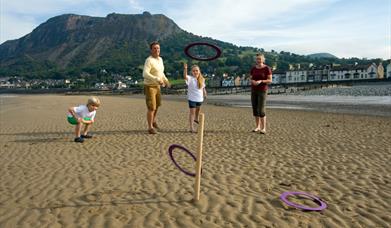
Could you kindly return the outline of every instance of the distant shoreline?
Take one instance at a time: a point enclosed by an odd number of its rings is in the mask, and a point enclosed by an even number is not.
[[[372,83],[365,85],[359,85],[348,87],[326,88],[315,90],[305,91],[295,94],[269,95],[267,99],[267,108],[276,109],[285,109],[329,113],[336,113],[375,116],[391,117],[391,83]],[[220,106],[227,106],[245,108],[251,108],[250,92],[238,94],[209,95],[205,103]],[[130,96],[136,98],[145,98],[141,93],[133,93],[121,91],[94,91],[90,90],[82,91],[71,91],[56,92],[53,94],[64,95],[77,95],[118,96]],[[5,98],[6,96],[25,95],[48,95],[48,89],[45,94],[38,91],[29,90],[22,93],[0,93],[0,97]],[[163,99],[182,101],[186,102],[186,94],[163,94]]]
[[[272,109],[279,109],[307,111],[311,112],[334,113],[372,116],[391,117],[391,96],[381,97],[368,97],[324,96],[309,96],[287,95],[269,95],[267,101],[267,108]],[[217,106],[223,106],[243,108],[251,108],[251,99],[249,94],[245,95],[209,95],[204,103],[205,104],[209,104]],[[186,102],[186,96],[180,95],[164,95],[163,99]],[[376,99],[381,99],[376,103]]]
[[[391,117],[391,96],[375,97],[374,96],[370,97],[326,96],[309,96],[287,95],[269,95],[267,101],[267,108],[300,110],[307,111],[312,111],[328,113],[336,113],[362,115],[377,116]],[[213,95],[208,97],[207,102],[210,104],[235,107],[251,107],[250,95]],[[378,103],[375,99],[379,99]]]
[[[274,84],[270,85],[269,93],[272,94],[309,95],[344,95],[361,96],[359,95],[368,96],[391,96],[391,80],[379,80],[377,81],[351,81],[349,85],[342,84],[338,84],[331,87],[317,87],[302,89],[297,89],[300,87],[296,83],[280,84]],[[124,89],[107,89],[103,90],[94,88],[84,89],[57,88],[37,89],[15,88],[0,88],[0,94],[54,94],[77,95],[91,94],[102,95],[122,95],[143,94],[143,86],[137,86],[135,87],[131,87]],[[216,89],[221,89],[220,93],[214,93],[217,94],[249,94],[250,86],[232,86],[228,87],[206,87],[210,95]],[[181,85],[180,87],[170,88],[171,89],[163,88],[162,91],[163,94],[186,94],[186,85]],[[285,92],[273,92],[273,89],[279,91],[287,91]],[[306,86],[306,83],[298,83],[302,86]],[[245,92],[239,88],[246,88],[246,92]],[[334,83],[342,83],[337,81]],[[286,89],[280,88],[281,86]]]

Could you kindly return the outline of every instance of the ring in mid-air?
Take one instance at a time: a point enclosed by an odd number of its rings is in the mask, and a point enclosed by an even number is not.
[[[213,44],[212,44],[205,42],[194,42],[196,43],[192,43],[185,47],[184,51],[187,56],[193,59],[201,61],[209,61],[214,60],[220,57],[222,52],[220,48]],[[198,56],[194,55],[191,51],[192,47],[193,48],[197,46],[205,46],[211,48],[215,53],[215,55],[213,56],[208,56],[204,57],[202,56]]]

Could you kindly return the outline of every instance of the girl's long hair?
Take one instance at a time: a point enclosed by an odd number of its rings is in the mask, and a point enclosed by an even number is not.
[[[196,67],[199,69],[200,73],[198,77],[197,76],[197,80],[198,88],[201,89],[203,85],[203,84],[205,81],[205,79],[202,74],[199,66],[198,65],[194,65],[193,64],[192,69]]]

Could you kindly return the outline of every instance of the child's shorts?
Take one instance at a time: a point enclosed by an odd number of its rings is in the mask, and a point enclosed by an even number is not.
[[[193,108],[200,107],[202,104],[202,102],[197,102],[189,100],[188,99],[189,108]]]
[[[68,116],[67,119],[68,122],[73,125],[77,125],[78,123],[77,119],[72,116]],[[92,119],[90,118],[87,117],[83,118],[84,120],[89,121]]]

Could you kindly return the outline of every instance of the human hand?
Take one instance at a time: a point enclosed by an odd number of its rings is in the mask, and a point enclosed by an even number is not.
[[[91,124],[95,121],[91,120],[87,120],[83,119],[82,122],[84,124]]]
[[[167,81],[165,85],[166,85],[167,88],[171,88],[171,85],[169,81]]]
[[[187,63],[185,61],[183,64],[184,69],[187,69]]]

